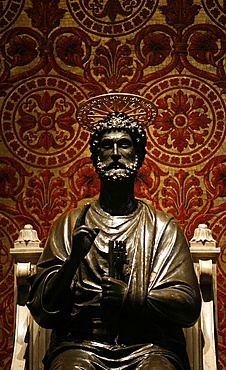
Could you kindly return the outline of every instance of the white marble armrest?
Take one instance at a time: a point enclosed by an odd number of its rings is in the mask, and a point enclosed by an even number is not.
[[[195,230],[194,236],[190,242],[190,250],[193,260],[196,273],[199,281],[202,300],[202,305],[200,318],[196,324],[191,328],[185,330],[187,349],[192,370],[217,370],[217,298],[217,282],[216,263],[221,249],[216,247],[216,243],[212,236],[211,232],[206,225],[202,224]]]
[[[42,360],[48,344],[49,337],[49,333],[46,333],[45,329],[40,328],[34,321],[26,305],[29,288],[27,278],[36,271],[36,264],[42,250],[39,246],[39,242],[36,231],[32,227],[31,225],[25,225],[25,227],[20,233],[18,240],[15,241],[14,246],[10,251],[14,258],[14,291],[15,313],[15,322],[14,343],[13,356],[10,370],[42,370]]]

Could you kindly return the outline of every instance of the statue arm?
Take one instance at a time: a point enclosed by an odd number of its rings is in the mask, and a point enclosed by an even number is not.
[[[27,305],[36,321],[40,326],[48,328],[54,328],[60,325],[61,321],[69,318],[72,306],[72,295],[71,290],[69,285],[67,286],[64,284],[59,284],[59,280],[67,267],[66,261],[63,265],[55,265],[45,269],[42,269],[39,273],[32,277],[33,279],[28,299]],[[60,295],[60,300],[58,296],[58,303],[57,307],[53,308],[54,297],[50,296],[46,294],[49,287],[54,288],[54,290],[57,290],[57,295],[61,294]],[[56,284],[58,284],[59,290],[56,288]],[[48,296],[49,298],[47,303]]]
[[[27,304],[32,314],[36,320],[41,326],[54,328],[59,326],[61,318],[65,319],[69,317],[71,312],[73,299],[72,287],[72,283],[77,270],[82,260],[88,252],[98,231],[88,229],[85,225],[85,217],[88,207],[86,207],[78,214],[75,212],[67,214],[60,218],[54,227],[49,237],[43,253],[39,262],[39,266],[41,266],[41,271],[34,280],[30,293],[29,300]]]
[[[187,242],[182,232],[176,223],[171,221],[165,230],[158,248],[158,253],[161,259],[161,250],[168,242],[173,240],[173,247],[170,252],[162,263],[158,271],[156,271],[156,276],[154,282],[150,284],[147,296],[147,307],[158,316],[169,319],[179,325],[185,327],[192,326],[198,318],[200,313],[201,301],[198,283],[191,258]]]

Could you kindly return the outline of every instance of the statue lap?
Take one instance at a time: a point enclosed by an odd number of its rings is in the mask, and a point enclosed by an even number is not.
[[[50,370],[105,370],[109,370],[112,369],[105,364],[94,354],[81,349],[68,349],[54,358],[49,369]],[[150,355],[144,356],[140,359],[131,365],[118,366],[119,370],[125,369],[134,370],[178,370],[182,369],[179,365],[175,367],[170,360],[163,356],[159,354],[151,353]]]

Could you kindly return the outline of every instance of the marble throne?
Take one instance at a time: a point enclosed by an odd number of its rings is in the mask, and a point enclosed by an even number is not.
[[[21,230],[18,237],[10,251],[14,258],[15,294],[15,330],[14,347],[11,370],[43,370],[42,361],[50,340],[51,330],[44,329],[38,326],[33,319],[26,305],[29,286],[26,279],[35,272],[37,261],[42,251],[38,237],[36,232],[31,225],[25,225],[24,229]],[[217,370],[217,289],[216,268],[217,258],[220,252],[212,236],[211,231],[205,224],[200,224],[195,230],[193,238],[190,241],[190,251],[192,256],[195,269],[199,281],[202,298],[202,308],[200,318],[193,327],[184,329],[186,340],[189,359],[192,370]]]

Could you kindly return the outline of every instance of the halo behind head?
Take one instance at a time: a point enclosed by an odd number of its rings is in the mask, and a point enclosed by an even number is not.
[[[145,127],[149,126],[153,122],[157,115],[157,109],[154,104],[145,98],[137,95],[124,93],[110,93],[97,96],[89,99],[80,105],[78,109],[76,114],[78,122],[83,128],[89,131],[93,131],[94,126],[101,120],[104,120],[109,114],[114,112],[125,113],[126,115],[134,120],[137,120],[139,124]]]

